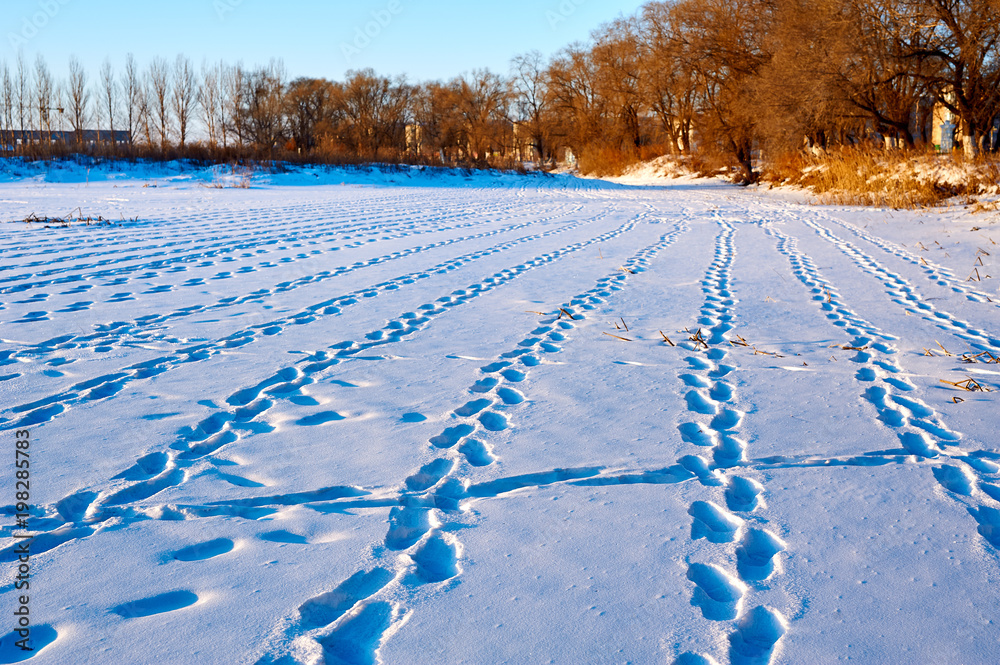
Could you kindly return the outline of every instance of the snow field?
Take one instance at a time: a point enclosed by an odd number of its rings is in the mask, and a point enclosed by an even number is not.
[[[510,178],[473,179],[467,187],[353,187],[272,183],[249,191],[205,190],[184,180],[153,190],[136,180],[58,185],[14,181],[0,186],[10,218],[29,208],[121,205],[142,221],[114,228],[0,229],[1,431],[29,428],[38,443],[33,548],[37,662],[456,663],[572,663],[991,662],[999,643],[994,607],[1000,537],[1000,461],[994,393],[962,393],[939,380],[976,376],[992,387],[992,364],[961,364],[959,353],[1000,352],[995,305],[986,283],[963,282],[956,267],[922,257],[900,218],[883,238],[854,211],[807,207],[711,186],[619,187]],[[0,645],[0,663],[16,657],[9,634]],[[12,528],[3,528],[5,562],[13,555]],[[13,599],[12,566],[1,595]]]

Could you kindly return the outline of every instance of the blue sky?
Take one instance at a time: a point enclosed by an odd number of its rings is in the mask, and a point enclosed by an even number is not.
[[[285,0],[4,0],[0,37],[0,58],[11,63],[19,47],[31,63],[40,52],[58,78],[64,76],[69,55],[76,54],[93,79],[106,56],[118,69],[132,51],[142,67],[158,54],[171,60],[180,52],[199,64],[205,59],[261,65],[273,57],[282,59],[291,78],[304,75],[340,79],[347,70],[370,67],[387,74],[407,74],[411,81],[446,79],[480,66],[506,73],[512,55],[536,49],[547,55],[577,40],[585,40],[593,29],[623,13],[630,14],[644,3],[637,0],[506,0],[502,2],[463,0],[357,0],[353,1]]]

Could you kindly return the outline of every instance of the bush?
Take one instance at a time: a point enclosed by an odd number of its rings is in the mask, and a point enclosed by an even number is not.
[[[843,148],[814,156],[801,153],[781,155],[766,165],[762,180],[775,184],[797,185],[808,189],[817,194],[822,203],[874,206],[907,209],[932,206],[957,196],[964,196],[967,203],[973,196],[996,193],[1000,167],[994,157],[987,156],[968,161],[959,154],[941,155],[912,151],[889,151],[866,148]]]

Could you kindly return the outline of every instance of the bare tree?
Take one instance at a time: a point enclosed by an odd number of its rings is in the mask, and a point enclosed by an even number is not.
[[[691,60],[685,55],[683,41],[677,38],[678,31],[675,4],[671,2],[652,2],[642,6],[638,34],[642,71],[641,89],[644,100],[660,121],[661,126],[669,141],[672,151],[690,152],[692,145],[692,133],[695,117],[697,87],[693,70],[688,64]]]
[[[468,146],[462,143],[462,121],[457,111],[458,106],[455,92],[452,86],[436,82],[430,82],[416,88],[411,99],[411,109],[414,124],[413,147],[418,151],[431,151],[438,152],[442,163],[453,162],[458,158],[460,152],[464,152]]]
[[[597,91],[597,68],[590,51],[581,44],[575,44],[558,53],[549,67],[550,86],[553,94],[553,105],[561,131],[561,139],[578,153],[588,146],[600,142],[607,126],[607,102]]]
[[[222,92],[221,87],[223,70],[221,65],[209,65],[206,61],[202,66],[201,85],[199,91],[199,103],[202,110],[202,114],[208,137],[209,146],[218,146],[221,123]]]
[[[456,79],[451,83],[456,95],[457,110],[463,121],[464,139],[471,157],[481,164],[485,164],[491,151],[502,148],[509,119],[510,88],[505,78],[486,69],[479,69]]]
[[[137,104],[136,113],[137,130],[141,130],[141,132],[145,146],[150,147],[155,146],[155,141],[154,134],[155,130],[154,119],[154,114],[152,106],[152,96],[148,76],[143,76],[139,81],[138,93],[136,99]]]
[[[197,98],[198,86],[195,73],[189,59],[182,55],[178,55],[175,65],[171,100],[174,114],[177,120],[179,141],[181,148],[185,145],[188,131],[188,127]]]
[[[642,58],[639,48],[637,21],[632,18],[620,18],[595,33],[595,43],[593,47],[593,55],[597,69],[597,92],[608,101],[617,121],[619,140],[626,149],[631,150],[640,146],[642,140],[640,124],[640,117],[644,109],[642,82]]]
[[[82,65],[75,56],[71,56],[69,62],[69,79],[68,88],[70,123],[75,133],[75,140],[77,144],[83,143],[83,133],[89,120],[89,109],[90,93],[87,87],[87,75]]]
[[[1000,114],[1000,0],[906,0],[900,2],[899,31],[893,36],[903,44],[904,58],[930,58],[940,67],[935,82],[938,100],[962,120],[963,131],[968,138],[964,146],[968,154],[975,154],[984,146],[996,117]]]
[[[241,113],[241,117],[245,121],[244,132],[258,148],[273,150],[284,134],[283,96],[284,92],[284,67],[279,61],[272,61],[269,65],[253,71],[245,80],[245,89],[242,95],[245,106]]]
[[[17,57],[16,66],[16,74],[14,92],[14,100],[16,111],[18,115],[18,128],[22,133],[26,130],[30,128],[31,118],[32,94],[30,75],[22,52],[19,52]]]
[[[244,104],[246,93],[246,82],[247,76],[242,63],[237,63],[227,68],[224,77],[224,96],[223,109],[226,116],[222,125],[223,135],[223,146],[226,147],[228,134],[235,134],[237,145],[244,146],[245,115]]]
[[[138,133],[140,125],[139,121],[142,104],[140,98],[145,96],[143,81],[133,54],[129,53],[126,57],[125,66],[121,81],[121,89],[124,99],[126,111],[126,128],[129,134],[129,146],[134,145],[134,137]]]
[[[338,113],[334,106],[334,86],[324,79],[299,78],[290,83],[285,95],[285,110],[289,131],[297,149],[301,151],[309,151],[319,146],[323,135],[332,133]]]
[[[837,84],[847,102],[872,121],[879,132],[886,136],[901,140],[908,148],[916,145],[910,123],[913,112],[922,99],[931,94],[927,85],[931,67],[927,56],[906,53],[907,47],[898,39],[892,38],[902,31],[909,33],[907,25],[914,17],[906,18],[896,0],[856,0],[844,8],[834,3],[834,11],[845,18],[849,27],[850,47],[835,60],[839,65],[836,77]],[[920,39],[918,32],[910,36],[916,46]],[[828,31],[833,21],[822,21]],[[809,11],[815,16],[817,7],[810,7]]]
[[[359,154],[377,158],[380,149],[391,146],[401,148],[405,142],[406,113],[411,89],[402,78],[394,79],[376,74],[372,69],[348,72],[346,83],[335,87],[335,102],[338,111],[343,115],[346,135],[353,149]]]
[[[0,76],[0,149],[8,145],[13,147],[14,143],[13,138],[13,125],[14,87],[10,75],[9,67],[6,61],[2,61],[2,76]]]
[[[551,112],[552,96],[549,88],[546,64],[540,52],[533,51],[516,57],[512,61],[512,86],[515,97],[514,105],[519,123],[519,127],[525,128],[538,159],[544,161],[548,155],[551,130]]]
[[[155,58],[150,65],[148,71],[149,92],[151,95],[150,104],[154,122],[158,132],[158,137],[161,151],[165,153],[169,137],[170,125],[170,73],[168,63],[161,58]]]
[[[679,51],[685,53],[699,88],[699,111],[703,135],[736,159],[741,171],[739,181],[745,184],[755,182],[759,176],[753,168],[753,154],[758,118],[752,105],[747,103],[752,97],[759,72],[772,56],[766,49],[765,37],[772,28],[775,11],[773,0],[686,0],[678,4],[680,30],[675,36],[681,42]]]
[[[40,53],[36,59],[35,70],[34,105],[37,112],[39,133],[48,132],[47,141],[51,143],[51,111],[64,112],[62,107],[57,108],[52,105],[55,92],[53,86],[53,80],[49,69]]]
[[[101,84],[100,114],[103,120],[107,121],[110,134],[111,145],[116,145],[115,132],[116,119],[119,111],[120,89],[110,61],[106,58],[102,65],[100,76]]]

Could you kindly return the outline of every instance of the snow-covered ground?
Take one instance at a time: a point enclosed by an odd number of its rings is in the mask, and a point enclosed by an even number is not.
[[[65,663],[828,663],[996,663],[1000,652],[1000,491],[999,392],[968,392],[942,381],[1000,387],[1000,322],[994,221],[960,208],[914,213],[813,206],[715,181],[659,178],[641,186],[557,177],[448,173],[297,170],[265,177],[178,168],[126,172],[20,167],[0,178],[0,445],[5,512],[0,553],[0,662]],[[17,432],[30,432],[30,653],[14,646],[19,596],[15,487]],[[30,215],[65,216],[78,207],[84,214],[131,222],[52,229],[12,221]]]

